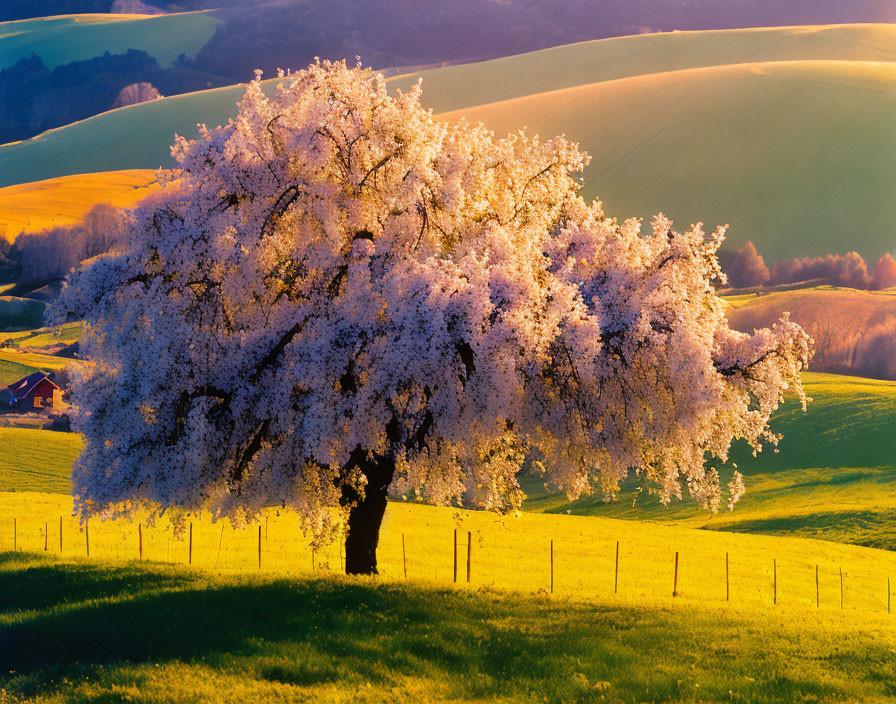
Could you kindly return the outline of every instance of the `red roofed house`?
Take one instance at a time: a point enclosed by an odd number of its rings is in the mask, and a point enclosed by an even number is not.
[[[9,405],[23,411],[32,408],[50,408],[57,409],[62,406],[62,390],[47,374],[38,371],[8,386],[3,394]]]

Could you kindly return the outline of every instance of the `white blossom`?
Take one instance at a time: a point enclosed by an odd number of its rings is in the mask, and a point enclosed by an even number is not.
[[[481,125],[440,123],[419,105],[421,88],[391,96],[381,75],[324,61],[288,77],[269,99],[256,79],[248,88],[232,121],[172,147],[179,168],[163,175],[166,185],[134,214],[130,249],[87,262],[66,284],[56,316],[86,319],[84,354],[91,360],[72,384],[76,425],[86,440],[74,472],[75,503],[82,515],[126,513],[137,506],[191,511],[204,508],[242,523],[273,503],[297,510],[317,537],[328,533],[345,484],[362,490],[367,478],[349,461],[354,453],[392,457],[397,467],[393,490],[444,505],[465,497],[496,512],[517,510],[524,496],[515,478],[527,456],[537,456],[548,478],[572,497],[597,490],[611,497],[631,470],[666,503],[686,491],[711,511],[720,505],[719,476],[705,460],[725,461],[732,439],[744,438],[756,448],[775,439],[767,424],[787,389],[805,402],[799,377],[810,357],[810,339],[789,319],[748,336],[731,330],[712,284],[721,274],[715,254],[725,231],[706,236],[699,224],[679,233],[660,215],[645,234],[639,221],[617,222],[580,198],[577,177],[589,158],[563,136],[543,141],[522,131],[500,139]],[[744,491],[739,474],[729,488],[731,507]]]

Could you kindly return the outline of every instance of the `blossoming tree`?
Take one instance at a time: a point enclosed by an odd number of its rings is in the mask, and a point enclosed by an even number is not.
[[[440,123],[420,106],[420,89],[391,96],[381,75],[325,61],[286,78],[270,98],[257,80],[248,87],[235,119],[190,141],[178,138],[172,150],[178,164],[164,188],[135,213],[130,249],[92,260],[71,276],[56,315],[87,320],[83,350],[90,361],[73,383],[76,423],[86,440],[73,476],[76,505],[82,515],[114,515],[142,507],[191,511],[207,508],[240,524],[272,504],[296,509],[315,540],[325,540],[341,518],[347,522],[346,572],[375,573],[378,534],[389,490],[443,504],[462,499],[498,511],[516,510],[524,497],[515,478],[526,457],[572,497],[595,490],[611,496],[632,470],[665,503],[687,491],[709,510],[734,505],[744,488],[737,474],[725,495],[707,457],[725,459],[733,438],[744,438],[756,448],[775,439],[767,423],[788,389],[804,401],[799,374],[810,358],[809,338],[789,319],[749,336],[730,330],[712,282],[721,275],[715,254],[724,232],[706,236],[698,225],[677,233],[662,215],[642,234],[639,221],[618,222],[576,194],[587,157],[563,136],[545,142],[521,132],[499,140],[481,125]]]

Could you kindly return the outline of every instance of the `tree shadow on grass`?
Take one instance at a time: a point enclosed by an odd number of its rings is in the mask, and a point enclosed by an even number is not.
[[[389,680],[395,673],[413,676],[424,662],[427,669],[461,672],[477,659],[473,653],[502,629],[487,625],[489,615],[481,600],[438,590],[423,590],[342,578],[279,580],[234,577],[212,580],[208,576],[158,565],[109,566],[89,563],[35,564],[33,557],[21,569],[0,571],[0,603],[11,619],[0,628],[0,662],[4,671],[14,671],[19,691],[27,697],[50,693],[61,677],[101,677],[102,670],[119,663],[201,662],[224,668],[237,662],[250,663],[255,677],[299,686],[349,678],[362,683]],[[502,645],[490,654],[507,665],[517,657]]]
[[[807,513],[794,516],[779,516],[759,519],[743,520],[733,524],[707,525],[705,529],[728,532],[773,535],[784,535],[824,539],[864,546],[896,551],[896,509],[883,509],[879,511],[836,511]]]
[[[724,694],[730,689],[725,679],[743,666],[735,662],[696,659],[695,653],[737,640],[738,618],[725,621],[726,634],[719,634],[718,616],[625,605],[579,604],[521,595],[511,596],[333,577],[300,580],[250,576],[220,577],[157,564],[113,566],[84,562],[64,564],[3,556],[0,574],[0,601],[8,615],[0,627],[0,683],[13,693],[38,698],[60,692],[61,682],[96,681],[95,694],[69,692],[70,698],[94,702],[118,701],[111,683],[126,680],[139,686],[157,664],[188,665],[211,670],[249,680],[304,687],[336,683],[347,692],[370,683],[390,689],[409,677],[440,684],[448,697],[593,701],[595,682],[608,681],[631,701],[678,701],[688,698],[696,667],[703,667]],[[836,688],[806,676],[780,688],[776,695],[838,697]],[[748,645],[747,660],[759,673],[770,665],[761,659],[786,657],[760,643]],[[661,671],[645,667],[644,660],[662,642],[665,654]]]
[[[141,591],[169,589],[186,584],[189,580],[183,575],[150,572],[136,565],[109,566],[85,562],[71,563],[59,562],[55,557],[30,553],[5,552],[0,554],[0,613],[37,610],[60,604],[112,598]]]

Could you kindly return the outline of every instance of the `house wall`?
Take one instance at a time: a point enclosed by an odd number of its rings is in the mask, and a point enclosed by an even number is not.
[[[35,386],[22,400],[27,404],[32,398],[39,397],[42,399],[53,399],[53,392],[56,387],[46,379],[44,379]]]

